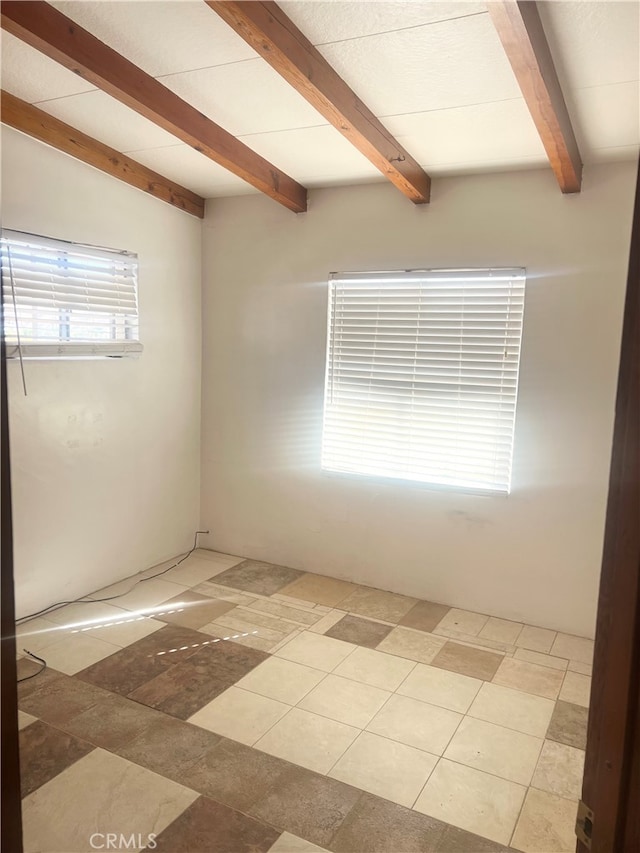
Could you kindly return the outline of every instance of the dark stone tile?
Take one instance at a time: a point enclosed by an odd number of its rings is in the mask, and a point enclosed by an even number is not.
[[[161,674],[170,667],[185,660],[193,654],[209,637],[185,627],[168,625],[87,668],[76,675],[75,677],[120,694],[127,695],[143,684]]]
[[[397,853],[435,853],[448,825],[435,819],[378,797],[364,793],[360,798],[342,824],[330,843],[330,849],[336,853]]]
[[[492,679],[505,656],[452,642],[447,642],[432,661],[430,665],[488,681]]]
[[[198,790],[188,782],[187,768],[209,753],[220,740],[219,736],[206,730],[158,713],[156,720],[139,735],[125,744],[117,747],[113,750],[119,755],[154,772]]]
[[[398,624],[427,632],[432,632],[448,612],[451,608],[448,606],[427,601],[420,601],[409,611],[403,617]]]
[[[548,739],[584,750],[586,745],[588,714],[588,709],[578,705],[560,700],[557,700],[546,736]]]
[[[221,585],[256,593],[262,595],[271,595],[306,574],[301,571],[282,566],[250,560],[246,560],[241,563],[211,578],[211,581]]]
[[[19,736],[20,752],[21,794],[23,798],[28,795],[94,749],[93,745],[87,743],[38,720],[21,731]]]
[[[172,667],[165,672],[130,693],[130,698],[185,720],[249,672],[268,657],[267,653],[227,641],[212,644],[198,650],[185,661]]]
[[[228,807],[205,797],[201,797],[192,804],[157,837],[155,850],[159,853],[266,853],[275,842],[281,833],[277,830]]]
[[[348,614],[326,632],[326,636],[374,649],[392,630],[392,626],[374,622]]]
[[[279,780],[267,795],[259,800],[249,809],[249,813],[266,822],[312,842],[322,847],[326,847],[360,797],[362,792],[343,783],[295,766]]]
[[[186,769],[178,780],[184,785],[227,805],[245,812],[258,800],[263,798],[284,775],[292,769],[292,765],[285,761],[234,741],[222,739],[220,744]]]
[[[162,613],[162,615],[154,615],[154,618],[164,622],[190,628],[194,630],[198,630],[223,614],[236,607],[236,603],[219,600],[214,600],[208,596],[188,590],[162,604],[170,611],[173,604],[183,602],[186,606],[174,613]]]
[[[18,703],[20,707],[21,700],[26,698],[35,692],[41,689],[44,684],[50,683],[63,674],[49,667],[43,670],[41,664],[30,659],[22,658],[17,661],[17,685]]]
[[[108,699],[111,693],[64,674],[51,672],[51,678],[44,678],[49,671],[45,671],[42,676],[38,676],[26,684],[40,685],[31,688],[27,695],[19,695],[19,708],[54,725],[63,726],[76,715]]]
[[[156,722],[163,715],[118,694],[109,694],[107,699],[72,718],[63,726],[65,730],[97,746],[110,750],[127,743]]]
[[[453,826],[448,826],[440,844],[436,849],[437,853],[509,853],[509,848],[502,845]]]

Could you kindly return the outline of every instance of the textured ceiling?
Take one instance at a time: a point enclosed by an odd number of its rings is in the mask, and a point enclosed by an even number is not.
[[[430,175],[538,167],[548,161],[483,2],[326,2],[322,0],[296,0],[279,5]],[[97,2],[61,0],[52,4],[300,182],[310,187],[383,180],[378,171],[200,0]],[[636,157],[640,140],[639,95],[639,4],[635,2],[554,2],[538,3],[585,163]],[[2,84],[5,89],[207,197],[253,192],[253,188],[160,128],[13,37],[2,32]]]

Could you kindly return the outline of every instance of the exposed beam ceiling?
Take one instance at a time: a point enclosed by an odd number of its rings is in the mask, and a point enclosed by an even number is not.
[[[394,138],[275,2],[219,0],[205,0],[210,7],[224,20],[399,189],[416,204],[428,203],[430,195],[430,178],[413,158]]]
[[[36,0],[26,2],[8,0],[1,5],[2,27],[12,34],[56,61],[163,128],[291,210],[301,212],[306,210],[307,198],[306,189],[153,78],[47,3]]]
[[[2,90],[0,106],[2,123],[14,128],[86,163],[193,215],[204,219],[204,199],[187,189],[172,182],[122,153],[109,147],[32,105]]]
[[[582,161],[549,47],[536,4],[533,0],[500,0],[500,2],[489,2],[488,7],[490,15],[514,72],[545,149],[551,165],[563,193],[575,193],[581,190]]]

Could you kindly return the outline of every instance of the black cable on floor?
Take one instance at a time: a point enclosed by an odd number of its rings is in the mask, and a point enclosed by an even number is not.
[[[25,649],[22,651],[31,657],[39,661],[42,665],[40,669],[36,672],[28,676],[18,679],[17,682],[18,683],[34,678],[42,673],[47,668],[47,664],[45,660]]]

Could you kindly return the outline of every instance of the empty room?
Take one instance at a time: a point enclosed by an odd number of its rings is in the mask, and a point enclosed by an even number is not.
[[[2,3],[2,847],[9,853],[87,853],[120,850],[203,853],[632,853],[640,848],[637,801],[640,790],[640,573],[638,561],[638,387],[640,8],[639,2],[374,0],[8,0]]]

